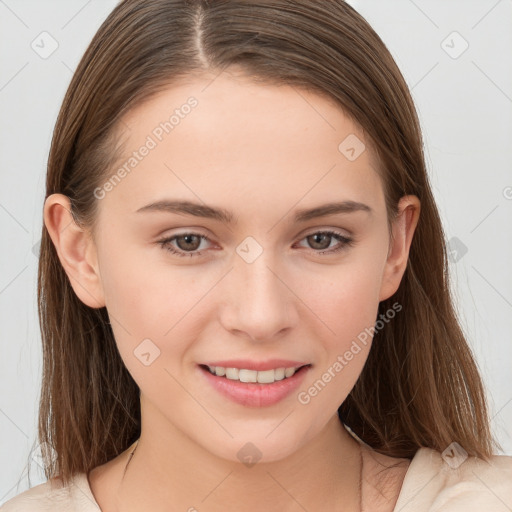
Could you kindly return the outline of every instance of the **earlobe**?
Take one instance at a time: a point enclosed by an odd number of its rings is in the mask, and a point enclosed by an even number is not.
[[[421,207],[419,199],[415,196],[410,195],[401,197],[398,206],[398,214],[393,224],[392,228],[393,236],[390,240],[390,244],[382,280],[379,301],[385,300],[394,294],[397,290],[407,266],[409,252],[415,230],[419,220],[420,208]]]
[[[44,207],[44,222],[57,252],[60,261],[70,281],[71,286],[80,300],[89,307],[98,308],[105,306],[104,295],[98,267],[96,247],[89,232],[77,225],[71,213],[71,205],[68,197],[62,194],[52,194],[46,199]]]

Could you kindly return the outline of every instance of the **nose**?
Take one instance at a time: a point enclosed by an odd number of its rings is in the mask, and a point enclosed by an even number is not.
[[[266,250],[254,261],[250,263],[241,258],[235,258],[234,267],[224,281],[222,292],[226,299],[223,303],[224,307],[221,313],[221,322],[225,329],[240,336],[242,334],[254,341],[271,341],[282,335],[296,325],[298,317],[293,292],[288,288],[283,270],[270,255]]]

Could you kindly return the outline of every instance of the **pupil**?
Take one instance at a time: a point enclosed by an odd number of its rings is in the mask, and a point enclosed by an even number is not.
[[[321,247],[316,247],[322,249],[328,247],[329,244],[325,245],[325,240],[323,244],[317,239],[321,239],[323,238],[328,241],[329,237],[329,235],[323,234],[315,234],[317,235],[313,235],[315,245],[317,243],[321,245]]]
[[[190,245],[190,244],[194,245],[192,240],[198,236],[194,235],[185,235],[182,237],[185,241],[185,245]],[[191,247],[190,247],[186,247],[190,249]],[[194,247],[192,247],[192,248],[196,248]]]

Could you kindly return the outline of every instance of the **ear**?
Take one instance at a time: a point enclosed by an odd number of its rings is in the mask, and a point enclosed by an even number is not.
[[[412,241],[414,232],[418,223],[420,211],[420,201],[416,196],[410,195],[401,197],[398,206],[398,213],[396,218],[393,223],[392,228],[393,237],[391,239],[387,258],[382,278],[379,301],[385,300],[393,295],[397,290],[399,286],[407,265],[410,246]]]
[[[104,296],[97,259],[97,251],[93,240],[88,231],[81,228],[77,225],[71,213],[71,207],[69,198],[61,194],[52,194],[46,199],[44,207],[44,222],[57,252],[60,261],[70,281],[72,287],[78,297],[83,303],[92,308],[99,308],[105,306]]]

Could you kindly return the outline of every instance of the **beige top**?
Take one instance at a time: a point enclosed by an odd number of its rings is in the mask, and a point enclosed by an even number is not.
[[[493,456],[490,464],[470,456],[458,466],[448,459],[444,460],[440,453],[429,448],[421,448],[416,453],[407,470],[395,508],[393,512],[506,512],[512,510],[512,456]],[[76,475],[68,487],[63,487],[56,481],[51,480],[31,488],[8,501],[0,508],[0,512],[97,512],[101,510],[92,493],[86,473],[81,473]]]

